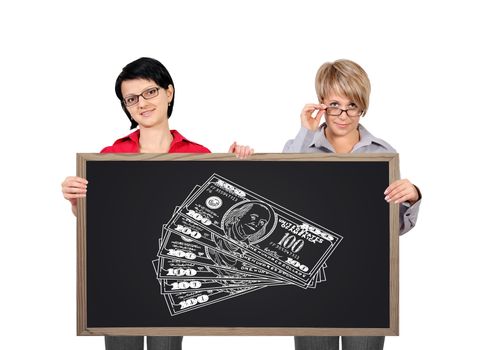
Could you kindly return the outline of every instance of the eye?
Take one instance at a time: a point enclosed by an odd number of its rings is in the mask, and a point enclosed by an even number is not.
[[[125,100],[125,104],[129,105],[136,102],[136,97],[134,96],[128,96],[130,97],[126,97]]]
[[[339,107],[339,106],[338,102],[334,101],[328,104],[330,105],[328,106],[333,107]]]
[[[353,102],[348,105],[348,109],[356,109],[359,107],[354,103]]]
[[[151,88],[149,89],[144,92],[144,96],[151,97],[156,95],[157,93],[157,88]]]

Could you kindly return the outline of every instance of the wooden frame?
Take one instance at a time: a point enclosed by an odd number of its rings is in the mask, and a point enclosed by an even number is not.
[[[389,281],[389,327],[381,328],[363,328],[271,327],[88,327],[87,300],[87,247],[86,243],[87,233],[86,200],[81,198],[78,202],[77,219],[77,335],[84,335],[189,335],[296,335],[300,336],[351,335],[399,335],[399,222],[399,207],[396,203],[389,206],[390,237],[389,244],[390,270]],[[395,154],[349,154],[345,155],[311,154],[256,154],[251,157],[250,161],[267,162],[265,161],[303,162],[387,162],[389,171],[389,183],[397,179],[399,175],[399,156]],[[110,161],[202,161],[215,161],[228,162],[235,161],[235,156],[227,154],[125,154],[90,154],[82,153],[77,155],[77,175],[87,178],[87,162]]]

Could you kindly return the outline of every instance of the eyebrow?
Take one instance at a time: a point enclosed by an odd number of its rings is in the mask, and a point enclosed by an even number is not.
[[[332,103],[336,103],[340,105],[342,104],[339,101],[335,100],[330,100],[329,104],[330,103],[331,104]],[[345,105],[349,105],[353,104],[357,105],[357,103],[351,100],[346,103],[345,104]]]

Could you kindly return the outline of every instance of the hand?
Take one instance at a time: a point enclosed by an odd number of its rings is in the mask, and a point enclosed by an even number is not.
[[[236,155],[236,157],[242,159],[246,159],[250,157],[254,152],[254,149],[249,147],[250,146],[243,146],[239,145],[235,142],[233,142],[228,151],[228,153],[232,153]]]
[[[405,179],[400,179],[402,180],[397,180],[390,184],[384,192],[385,196],[385,200],[388,202],[399,203],[408,202],[412,205],[417,202],[419,198],[419,194],[417,189],[409,180]]]
[[[64,198],[70,202],[73,207],[77,206],[77,199],[86,197],[87,187],[88,181],[83,178],[75,176],[68,176],[62,183],[62,190]]]
[[[301,118],[301,125],[305,128],[311,131],[315,131],[319,128],[321,119],[324,114],[325,114],[327,106],[323,104],[306,104],[303,109],[300,116]],[[315,111],[318,111],[314,116],[313,115]]]

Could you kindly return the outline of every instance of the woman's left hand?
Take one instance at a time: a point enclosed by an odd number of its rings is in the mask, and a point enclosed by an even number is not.
[[[395,181],[388,186],[384,193],[386,195],[384,199],[388,202],[399,203],[408,202],[412,205],[417,202],[419,198],[419,194],[416,188],[409,180],[405,179],[401,179]]]
[[[248,158],[254,153],[254,149],[248,146],[243,146],[239,145],[235,142],[233,142],[229,149],[228,153],[232,153],[236,155],[237,158],[244,159]]]

